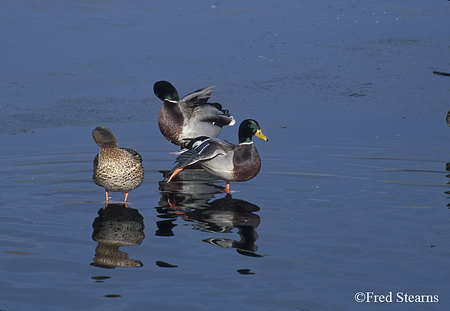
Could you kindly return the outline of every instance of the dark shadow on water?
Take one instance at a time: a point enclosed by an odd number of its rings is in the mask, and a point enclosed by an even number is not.
[[[92,239],[98,243],[95,252],[94,262],[91,265],[104,268],[127,267],[142,267],[143,263],[137,260],[131,259],[128,253],[118,250],[122,246],[140,245],[145,238],[143,216],[139,213],[137,209],[130,208],[123,204],[108,204],[105,208],[101,208],[98,212],[98,217],[94,218]]]
[[[447,162],[445,168],[446,171],[450,172],[450,162]],[[448,195],[450,195],[450,191],[445,191],[444,193]],[[450,173],[445,176],[450,179]],[[450,202],[449,204],[448,202],[447,206],[450,210]],[[449,120],[450,112],[449,110],[448,118]],[[448,184],[450,184],[450,180],[449,180]]]
[[[194,223],[194,229],[199,231],[220,234],[220,236],[208,238],[202,241],[223,248],[234,248],[241,255],[256,257],[262,257],[256,253],[258,248],[255,243],[258,238],[256,230],[260,223],[260,217],[254,213],[260,210],[259,206],[243,200],[233,198],[231,194],[223,194],[224,187],[215,184],[217,178],[203,171],[185,169],[174,180],[168,183],[164,180],[159,182],[161,197],[159,205],[156,209],[159,214],[158,217],[164,219],[157,222],[156,236],[174,236],[173,228],[177,226],[174,221],[178,218]],[[231,239],[224,236],[231,233],[236,228],[239,239]],[[213,200],[217,194],[224,197]],[[164,178],[168,171],[162,171]]]

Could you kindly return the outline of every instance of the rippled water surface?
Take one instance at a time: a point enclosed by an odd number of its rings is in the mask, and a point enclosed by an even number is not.
[[[449,177],[445,167],[450,158],[450,128],[445,124],[450,78],[432,71],[450,72],[448,37],[450,30],[450,4],[437,1],[343,1],[339,6],[332,1],[228,2],[193,1],[189,6],[183,2],[121,1],[106,2],[50,1],[5,2],[1,15],[2,58],[0,136],[0,210],[0,310],[447,310],[450,306],[450,268]],[[226,184],[201,171],[185,170],[169,185],[162,178],[172,167],[176,149],[162,137],[156,124],[160,102],[152,93],[153,82],[163,79],[173,82],[183,95],[207,85],[217,85],[212,100],[222,103],[239,122],[246,118],[256,118],[270,141],[254,140],[262,159],[262,172],[251,181],[231,184],[231,196],[221,192]],[[121,204],[123,193],[110,193],[113,203],[105,206],[104,191],[92,182],[92,161],[99,150],[90,133],[97,125],[109,126],[117,136],[120,146],[136,149],[144,158],[145,182],[130,193],[128,208]],[[221,138],[237,142],[236,126],[223,129]],[[393,298],[393,302],[377,302],[367,292]],[[362,296],[370,302],[357,303]],[[407,296],[414,301],[399,302]]]

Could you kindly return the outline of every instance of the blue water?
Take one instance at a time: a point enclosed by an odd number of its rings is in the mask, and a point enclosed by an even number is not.
[[[450,7],[446,1],[361,1],[207,2],[98,1],[94,2],[65,1],[5,2],[1,11],[1,56],[0,177],[0,310],[446,310],[450,307],[448,259],[450,255],[449,190],[446,163],[450,161],[448,141],[450,129],[445,123],[450,77],[432,74],[434,70],[449,72]],[[226,184],[199,172],[185,172],[184,181],[165,184],[161,171],[172,169],[176,148],[162,137],[156,125],[160,102],[152,93],[153,82],[164,79],[172,82],[182,95],[208,85],[217,85],[211,98],[230,110],[238,122],[246,118],[255,118],[271,141],[254,140],[262,159],[262,172],[251,181],[231,184],[231,198],[220,192]],[[124,194],[111,193],[114,204],[105,207],[103,190],[92,182],[92,162],[98,150],[90,132],[101,124],[112,129],[123,147],[133,148],[143,156],[146,177],[143,185],[130,193],[128,209],[119,204]],[[219,137],[237,142],[237,126],[224,129]],[[361,291],[370,302],[357,303],[354,296]],[[372,295],[394,298],[392,302],[376,302]],[[408,293],[413,302],[398,301]],[[414,302],[428,297],[434,302]]]

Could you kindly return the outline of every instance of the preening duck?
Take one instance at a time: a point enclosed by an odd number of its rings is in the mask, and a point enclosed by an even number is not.
[[[176,160],[177,165],[172,169],[168,183],[182,170],[187,166],[197,163],[208,172],[226,181],[227,183],[225,190],[229,194],[230,181],[246,181],[252,179],[259,173],[261,166],[261,160],[258,152],[252,140],[253,135],[263,140],[268,141],[269,139],[263,134],[257,121],[250,119],[246,119],[240,125],[238,134],[239,140],[239,145],[234,144],[224,140],[213,138],[200,137],[192,141],[187,145],[187,149],[180,154]]]
[[[166,81],[159,81],[154,84],[154,92],[157,97],[164,101],[159,114],[158,121],[160,130],[164,137],[174,144],[179,145],[187,144],[192,139],[202,136],[214,138],[218,136],[224,126],[229,125],[231,126],[235,124],[235,120],[227,110],[223,109],[221,104],[217,103],[207,103],[215,86],[200,89],[180,99],[177,90],[173,85]]]
[[[126,202],[130,191],[138,187],[143,183],[144,177],[144,169],[142,163],[142,158],[139,153],[131,149],[119,148],[117,140],[113,132],[108,127],[97,127],[92,134],[95,141],[100,147],[100,151],[96,156],[93,162],[93,180],[97,185],[105,188],[106,202],[109,202],[109,192],[121,192],[125,193],[124,203]]]

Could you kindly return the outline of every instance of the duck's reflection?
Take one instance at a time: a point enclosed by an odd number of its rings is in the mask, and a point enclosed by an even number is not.
[[[193,170],[183,170],[176,179],[170,182],[160,181],[161,199],[157,208],[160,218],[166,218],[156,223],[158,228],[156,235],[165,236],[175,235],[172,229],[176,226],[174,222],[176,218],[180,217],[187,221],[195,222],[194,229],[205,232],[230,234],[236,227],[239,239],[232,239],[221,236],[206,239],[202,241],[224,248],[234,248],[241,254],[251,256],[261,256],[256,254],[258,247],[254,244],[258,238],[256,230],[260,223],[260,217],[254,213],[260,210],[258,206],[249,202],[233,198],[229,193],[219,199],[211,201],[218,194],[226,188],[214,184],[215,177],[205,172]]]
[[[105,268],[124,267],[143,267],[142,262],[130,258],[128,253],[118,250],[122,246],[140,245],[145,238],[144,231],[144,227],[143,216],[135,209],[127,207],[126,204],[108,204],[106,208],[101,208],[98,212],[98,217],[96,217],[93,223],[93,230],[92,239],[99,243],[96,248],[94,261],[91,265]]]

